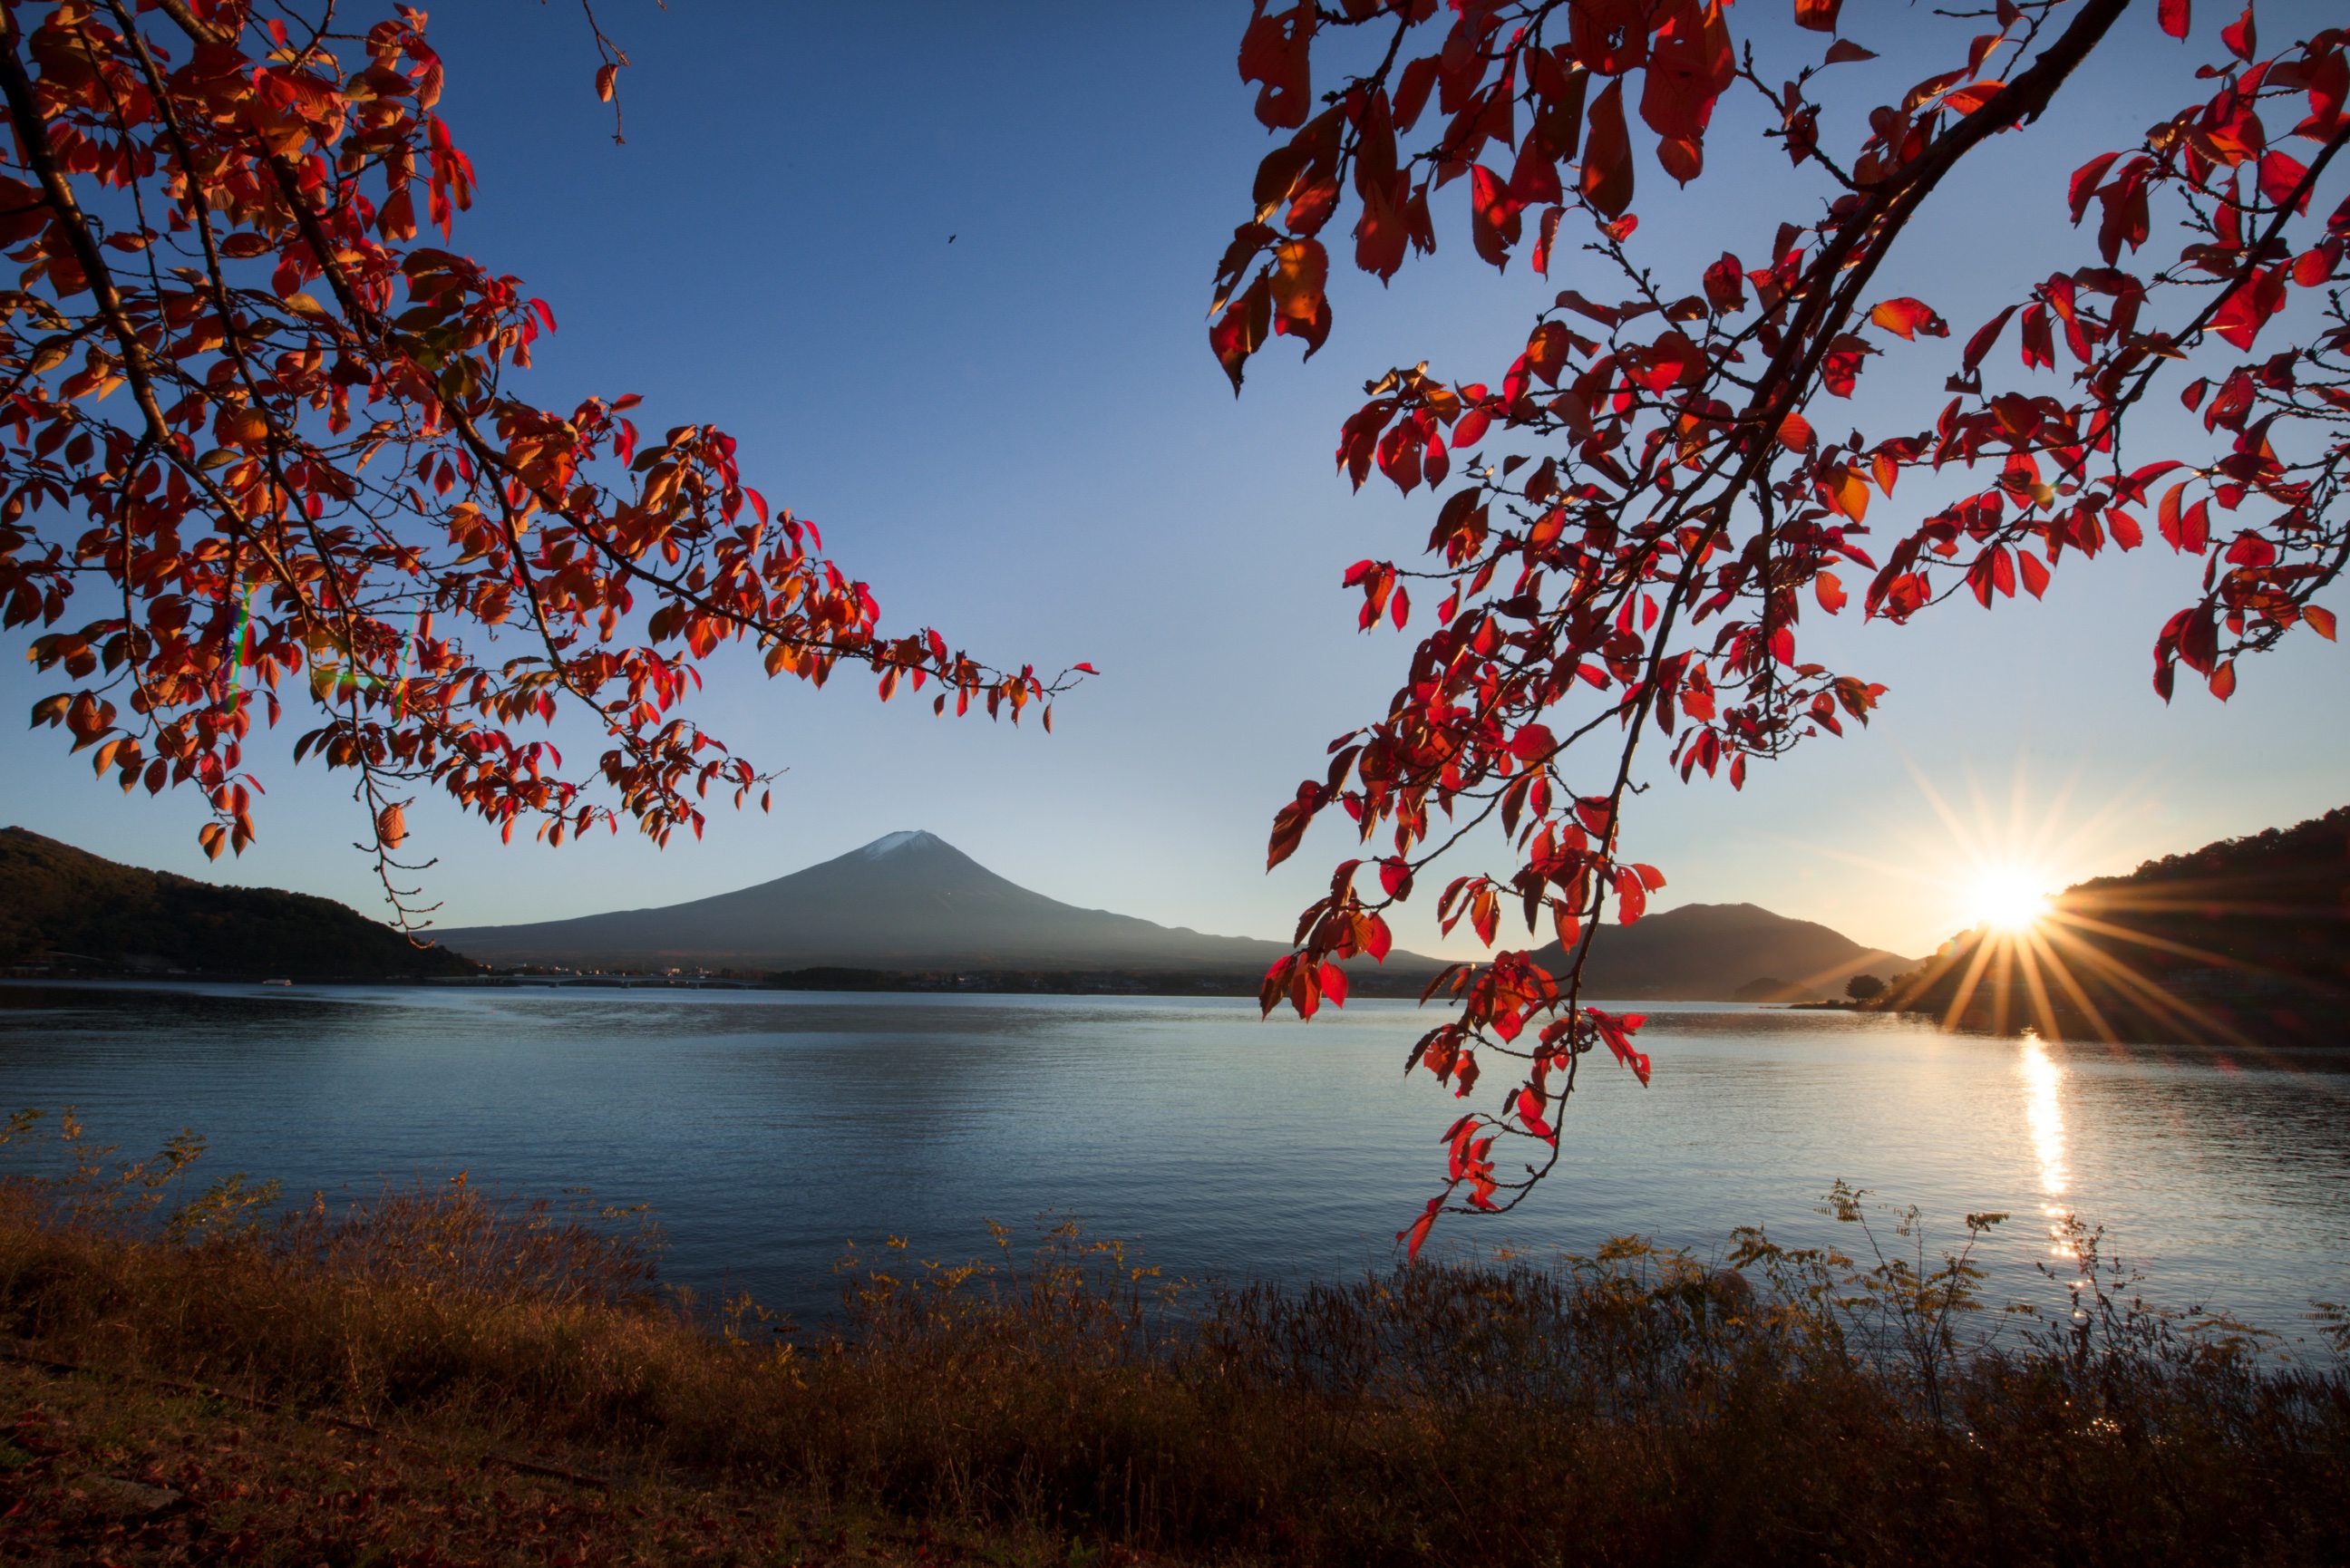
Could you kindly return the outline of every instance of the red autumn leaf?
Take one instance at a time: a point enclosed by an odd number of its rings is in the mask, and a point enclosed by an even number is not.
[[[2220,36],[2222,43],[2241,59],[2248,64],[2251,62],[2257,50],[2257,36],[2252,7],[2248,5],[2238,21],[2222,28]]]
[[[1950,113],[1961,116],[1970,115],[1980,109],[2002,89],[2005,84],[1995,79],[1970,83],[1950,93],[1941,101],[1939,107]]]
[[[1564,207],[1553,206],[1545,210],[1540,221],[1536,243],[1532,259],[1533,269],[1547,277],[1557,230],[1565,213]]]
[[[1820,362],[1822,383],[1831,394],[1840,398],[1850,398],[1866,356],[1874,351],[1865,340],[1846,333],[1832,340]]]
[[[1262,83],[1255,107],[1256,118],[1268,128],[1293,128],[1305,125],[1311,101],[1310,46],[1317,19],[1313,0],[1300,0],[1290,10],[1274,15],[1265,14],[1264,0],[1254,0],[1252,19],[1243,36],[1238,60],[1242,81]]]
[[[1364,192],[1361,213],[1354,232],[1357,239],[1356,263],[1358,268],[1387,280],[1401,267],[1411,237],[1404,214],[1397,209],[1388,192],[1375,186]]]
[[[2070,183],[2068,199],[2073,224],[2076,226],[2083,221],[2089,202],[2095,198],[2099,182],[2120,156],[2119,152],[2107,152],[2089,161],[2074,171]]]
[[[1634,188],[1634,173],[1629,140],[1623,111],[1621,80],[1614,80],[1591,102],[1578,187],[1586,201],[1608,219],[1618,218],[1631,203]]]
[[[1268,848],[1267,869],[1273,868],[1294,854],[1315,814],[1323,803],[1323,785],[1309,779],[1301,784],[1295,799],[1277,812]]]
[[[1509,250],[1521,237],[1520,209],[1504,182],[1483,166],[1479,164],[1471,170],[1472,238],[1478,255],[1497,268],[1506,267]]]
[[[1579,0],[1569,8],[1571,48],[1575,58],[1592,72],[1617,78],[1646,64],[1651,23],[1648,5],[1642,0]]]
[[[1409,131],[1416,123],[1439,77],[1440,63],[1439,57],[1428,56],[1411,61],[1401,72],[1394,100],[1392,120],[1398,132]]]
[[[1522,140],[1508,184],[1509,196],[1518,210],[1558,203],[1564,197],[1555,160],[1538,134],[1531,133]]]
[[[1979,330],[1970,340],[1964,351],[1963,361],[1966,370],[1973,372],[1994,345],[2009,319],[2015,314],[2019,306],[2010,305]]]
[[[1794,18],[1799,27],[1824,32],[1835,32],[1842,0],[1794,0]]]
[[[1706,270],[1702,279],[1707,299],[1717,315],[1726,315],[1743,308],[1745,305],[1744,275],[1742,265],[1736,255],[1725,251],[1721,257]]]
[[[2023,588],[2036,599],[2042,597],[2050,579],[2050,575],[2045,566],[2033,553],[2020,550],[2016,555]]]
[[[1399,1231],[1397,1238],[1399,1243],[1406,1245],[1408,1262],[1416,1260],[1442,1206],[1443,1199],[1440,1197],[1429,1200],[1425,1210],[1406,1231]]]
[[[2306,213],[2312,191],[2302,191],[2295,201],[2295,191],[2307,173],[2306,167],[2288,154],[2273,150],[2265,153],[2259,161],[2257,184],[2262,199],[2272,205],[2282,207],[2291,201],[2296,213]]]
[[[2254,274],[2231,294],[2212,317],[2212,326],[2221,337],[2240,349],[2249,350],[2264,325],[2285,305],[2285,265],[2282,265]]]
[[[2158,0],[2158,22],[2163,32],[2175,38],[2184,39],[2188,36],[2190,22],[2190,0]]]

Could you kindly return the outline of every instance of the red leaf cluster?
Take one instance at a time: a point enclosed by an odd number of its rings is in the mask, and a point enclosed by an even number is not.
[[[1451,877],[1435,906],[1445,932],[1465,921],[1492,959],[1449,969],[1437,984],[1457,1008],[1409,1056],[1464,1098],[1497,1053],[1523,1064],[1494,1112],[1472,1112],[1449,1133],[1445,1189],[1401,1238],[1415,1251],[1444,1207],[1507,1208],[1550,1168],[1576,1055],[1598,1044],[1647,1081],[1632,1030],[1581,1000],[1582,970],[1607,910],[1637,920],[1663,878],[1619,847],[1638,749],[1653,732],[1679,773],[1743,782],[1748,763],[1871,717],[1886,688],[1802,657],[1803,618],[1847,607],[1846,564],[1863,573],[1862,613],[1900,624],[1960,591],[1987,608],[2021,596],[2054,600],[2058,564],[2142,545],[2149,496],[2159,537],[2201,568],[2200,594],[2156,639],[2156,688],[2168,699],[2180,664],[2228,697],[2238,660],[2303,624],[2331,639],[2334,618],[2312,600],[2350,560],[2350,315],[2330,286],[2350,247],[2350,202],[2334,196],[2350,130],[2350,33],[2329,27],[2263,57],[2251,11],[2224,29],[2196,99],[2049,191],[2012,192],[2095,223],[2094,243],[1948,349],[1950,327],[1928,301],[1871,295],[1875,272],[1957,167],[1996,136],[2030,133],[2110,59],[2123,0],[2000,0],[1995,30],[1956,40],[1953,63],[1863,114],[1867,133],[1841,156],[1823,148],[1817,72],[1871,53],[1838,39],[1817,64],[1750,72],[1718,5],[1469,0],[1454,6],[1363,3],[1329,16],[1310,47],[1329,54],[1360,28],[1378,46],[1258,175],[1257,213],[1224,259],[1215,332],[1232,378],[1262,335],[1235,330],[1251,268],[1267,288],[1299,223],[1330,221],[1350,177],[1363,211],[1357,264],[1385,279],[1434,243],[1429,198],[1465,175],[1471,246],[1498,269],[1526,238],[1525,211],[1544,204],[1534,262],[1553,272],[1564,216],[1589,223],[1578,287],[1563,288],[1498,378],[1444,381],[1424,364],[1382,377],[1341,430],[1336,463],[1357,489],[1378,470],[1401,491],[1439,490],[1425,562],[1361,561],[1346,575],[1368,629],[1416,578],[1437,607],[1387,713],[1333,744],[1331,769],[1280,814],[1272,858],[1294,853],[1320,813],[1336,805],[1380,868],[1378,898],[1356,893],[1357,859],[1309,914],[1267,1007],[1321,972],[1357,921],[1409,898],[1419,874],[1477,832],[1508,848],[1515,867]],[[1714,104],[1742,79],[1761,99],[1771,137],[1825,189],[1771,238],[1768,265],[1633,255],[1631,91],[1666,171],[1696,181]],[[2201,375],[2180,392],[2219,446],[2207,455],[2132,462],[2124,441],[2132,410],[2192,353]],[[1876,413],[1859,383],[1888,364],[1947,380],[1948,401],[1929,429],[1831,433]],[[1560,974],[1502,945],[1505,919],[1561,940]],[[1513,1137],[1545,1146],[1524,1179],[1496,1177],[1492,1147]],[[2142,265],[2158,217],[2183,231],[2178,265]],[[1449,122],[1414,155],[1396,143],[1432,99]],[[1835,31],[1835,0],[1794,0],[1800,28]],[[1901,481],[1921,469],[1946,481],[1924,504]],[[2014,375],[1995,352],[2011,320],[2020,323]],[[2165,0],[2161,28],[2187,36],[2187,5]]]
[[[508,834],[525,824],[552,844],[626,817],[656,840],[703,825],[702,800],[715,787],[742,804],[768,776],[686,716],[701,663],[733,643],[759,649],[768,672],[823,683],[845,662],[871,670],[883,698],[934,681],[933,708],[1019,712],[1066,683],[986,669],[928,629],[885,637],[870,589],[823,556],[816,529],[744,483],[733,438],[703,422],[640,434],[634,397],[591,397],[565,410],[526,401],[518,382],[555,314],[515,279],[418,239],[418,202],[444,242],[475,197],[475,171],[438,112],[445,67],[408,6],[369,25],[342,11],[260,13],[239,0],[15,5],[0,24],[0,80],[14,133],[0,181],[0,230],[22,271],[0,305],[0,624],[34,627],[32,661],[78,684],[36,704],[34,722],[63,725],[125,789],[192,785],[212,804],[205,851],[242,850],[254,836],[245,748],[255,718],[275,724],[289,697],[315,715],[295,753],[353,773],[387,891],[415,790],[433,786]],[[1286,244],[1263,294],[1285,329],[1313,332],[1319,253]],[[536,731],[568,709],[601,735],[601,753],[577,771]]]

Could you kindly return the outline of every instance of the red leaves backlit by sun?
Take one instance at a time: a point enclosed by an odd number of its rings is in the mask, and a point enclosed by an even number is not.
[[[1620,819],[1640,743],[1653,732],[1678,771],[1743,784],[1747,763],[1870,717],[1886,688],[1802,658],[1805,609],[1902,622],[1956,595],[1986,607],[2054,595],[2059,565],[2142,546],[2148,530],[2202,568],[2199,597],[2158,634],[2155,684],[2167,699],[2181,664],[2227,699],[2241,659],[2303,625],[2331,639],[2334,618],[2312,599],[2350,556],[2350,317],[2331,287],[2350,248],[2350,201],[2320,183],[2350,138],[2350,35],[2336,27],[2264,53],[2251,10],[2223,27],[2192,101],[2127,147],[2006,196],[2086,227],[2082,248],[1960,339],[1928,300],[1871,295],[1877,268],[1954,169],[1996,135],[2032,134],[2073,84],[2107,69],[2126,0],[1999,0],[1993,32],[1963,23],[1949,67],[1865,113],[1866,136],[1840,154],[1823,145],[1822,69],[1876,57],[1846,38],[1836,0],[1793,0],[1796,30],[1757,35],[1754,56],[1788,55],[1784,68],[1751,66],[1724,6],[1695,1],[1350,0],[1302,24],[1257,10],[1242,69],[1280,101],[1263,119],[1295,132],[1269,155],[1217,278],[1211,338],[1237,388],[1274,291],[1319,348],[1331,329],[1327,275],[1291,267],[1292,246],[1357,204],[1357,267],[1390,279],[1464,206],[1471,248],[1497,270],[1531,237],[1534,270],[1566,282],[1508,367],[1486,380],[1445,380],[1424,363],[1381,377],[1340,431],[1336,462],[1348,481],[1438,492],[1424,564],[1365,559],[1344,574],[1364,630],[1404,624],[1408,585],[1439,602],[1387,714],[1333,742],[1326,775],[1305,781],[1275,820],[1268,863],[1287,859],[1325,809],[1340,806],[1370,857],[1346,861],[1264,983],[1264,1007],[1338,1002],[1332,962],[1367,950],[1359,929],[1410,897],[1419,874],[1475,830],[1503,836],[1515,868],[1451,877],[1435,904],[1445,932],[1465,921],[1492,959],[1451,967],[1431,986],[1458,1008],[1409,1057],[1465,1099],[1493,1055],[1522,1066],[1495,1112],[1471,1111],[1448,1132],[1444,1189],[1398,1240],[1416,1255],[1440,1212],[1510,1207],[1551,1167],[1579,1056],[1599,1045],[1646,1083],[1635,1018],[1615,1019],[1582,1000],[1581,974],[1605,911],[1636,920],[1663,877],[1622,856]],[[1733,88],[1757,95],[1769,138],[1820,185],[1778,229],[1634,259],[1636,151],[1683,184],[1702,179],[1714,107]],[[2181,390],[2216,450],[2135,466],[2124,455],[2126,415],[2192,351],[2199,378]],[[1948,384],[1930,429],[1835,435],[1878,407],[1860,383],[1888,368]],[[1555,934],[1565,952],[1555,975],[1506,942],[1522,919],[1529,944]],[[2147,26],[2188,37],[2187,0],[2163,0]],[[2165,269],[2156,219],[2183,223],[2180,262]],[[1517,1138],[1538,1157],[1511,1175],[1493,1154]],[[1279,94],[1323,80],[1321,113]],[[1933,501],[1900,489],[1918,472],[1942,478]],[[1432,102],[1441,128],[1397,141]]]
[[[508,835],[524,824],[552,844],[627,817],[657,840],[703,826],[702,801],[715,788],[743,805],[768,776],[685,716],[702,663],[730,644],[758,649],[768,673],[822,684],[844,662],[877,671],[883,697],[933,682],[933,709],[1019,713],[1066,683],[982,667],[931,629],[884,637],[872,592],[827,558],[814,524],[770,504],[738,472],[735,441],[707,423],[640,433],[632,395],[541,410],[515,389],[554,313],[514,278],[418,239],[421,215],[443,242],[475,198],[473,168],[438,113],[444,67],[410,7],[370,22],[348,11],[259,15],[241,0],[83,0],[12,6],[0,23],[0,83],[15,133],[0,180],[0,233],[23,271],[0,302],[8,377],[0,414],[0,623],[36,627],[32,661],[77,683],[34,707],[125,789],[193,785],[211,804],[205,852],[242,851],[255,835],[244,747],[256,717],[274,725],[290,700],[316,715],[294,753],[353,773],[388,893],[414,790],[435,786]],[[1281,327],[1318,344],[1319,248],[1279,247]],[[602,754],[576,771],[534,729],[569,709],[601,733]],[[622,57],[598,31],[598,97],[610,101]],[[1272,53],[1281,73],[1303,69],[1295,39]]]

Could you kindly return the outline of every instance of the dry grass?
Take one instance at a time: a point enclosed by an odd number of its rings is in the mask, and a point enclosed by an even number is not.
[[[652,1287],[644,1238],[606,1221],[493,1200],[463,1184],[257,1225],[239,1191],[166,1215],[145,1170],[82,1157],[77,1177],[0,1183],[0,1326],[58,1361],[224,1386],[296,1408],[329,1410],[460,1453],[529,1449],[663,1495],[721,1495],[797,1520],[795,1552],[846,1530],[930,1531],[931,1554],[1356,1563],[2342,1563],[2350,1551],[2350,1382],[2262,1360],[2231,1324],[2153,1314],[2099,1273],[2082,1324],[2030,1326],[1985,1350],[1960,1330],[1978,1300],[1965,1255],[1930,1257],[1903,1216],[1881,1254],[1860,1197],[1847,1193],[1866,1262],[1741,1235],[1737,1279],[1634,1241],[1551,1266],[1431,1267],[1297,1292],[1181,1293],[1068,1228],[983,1266],[928,1270],[895,1255],[849,1270],[837,1333],[794,1348],[745,1301],[697,1316]],[[469,1548],[442,1532],[382,1533],[376,1561],[537,1560],[555,1549],[484,1531]],[[712,1549],[723,1560],[790,1560],[774,1532]],[[599,1562],[663,1553],[579,1527]]]

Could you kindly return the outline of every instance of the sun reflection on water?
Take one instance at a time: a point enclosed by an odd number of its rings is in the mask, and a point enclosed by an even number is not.
[[[2063,1243],[2064,1221],[2071,1210],[2063,1201],[2070,1179],[2065,1159],[2065,1133],[2058,1094],[2064,1070],[2050,1056],[2044,1042],[2035,1032],[2027,1030],[2022,1038],[2019,1065],[2025,1087],[2025,1116],[2039,1168],[2040,1182],[2044,1198],[2043,1212],[2049,1220],[2054,1255],[2070,1255]]]

